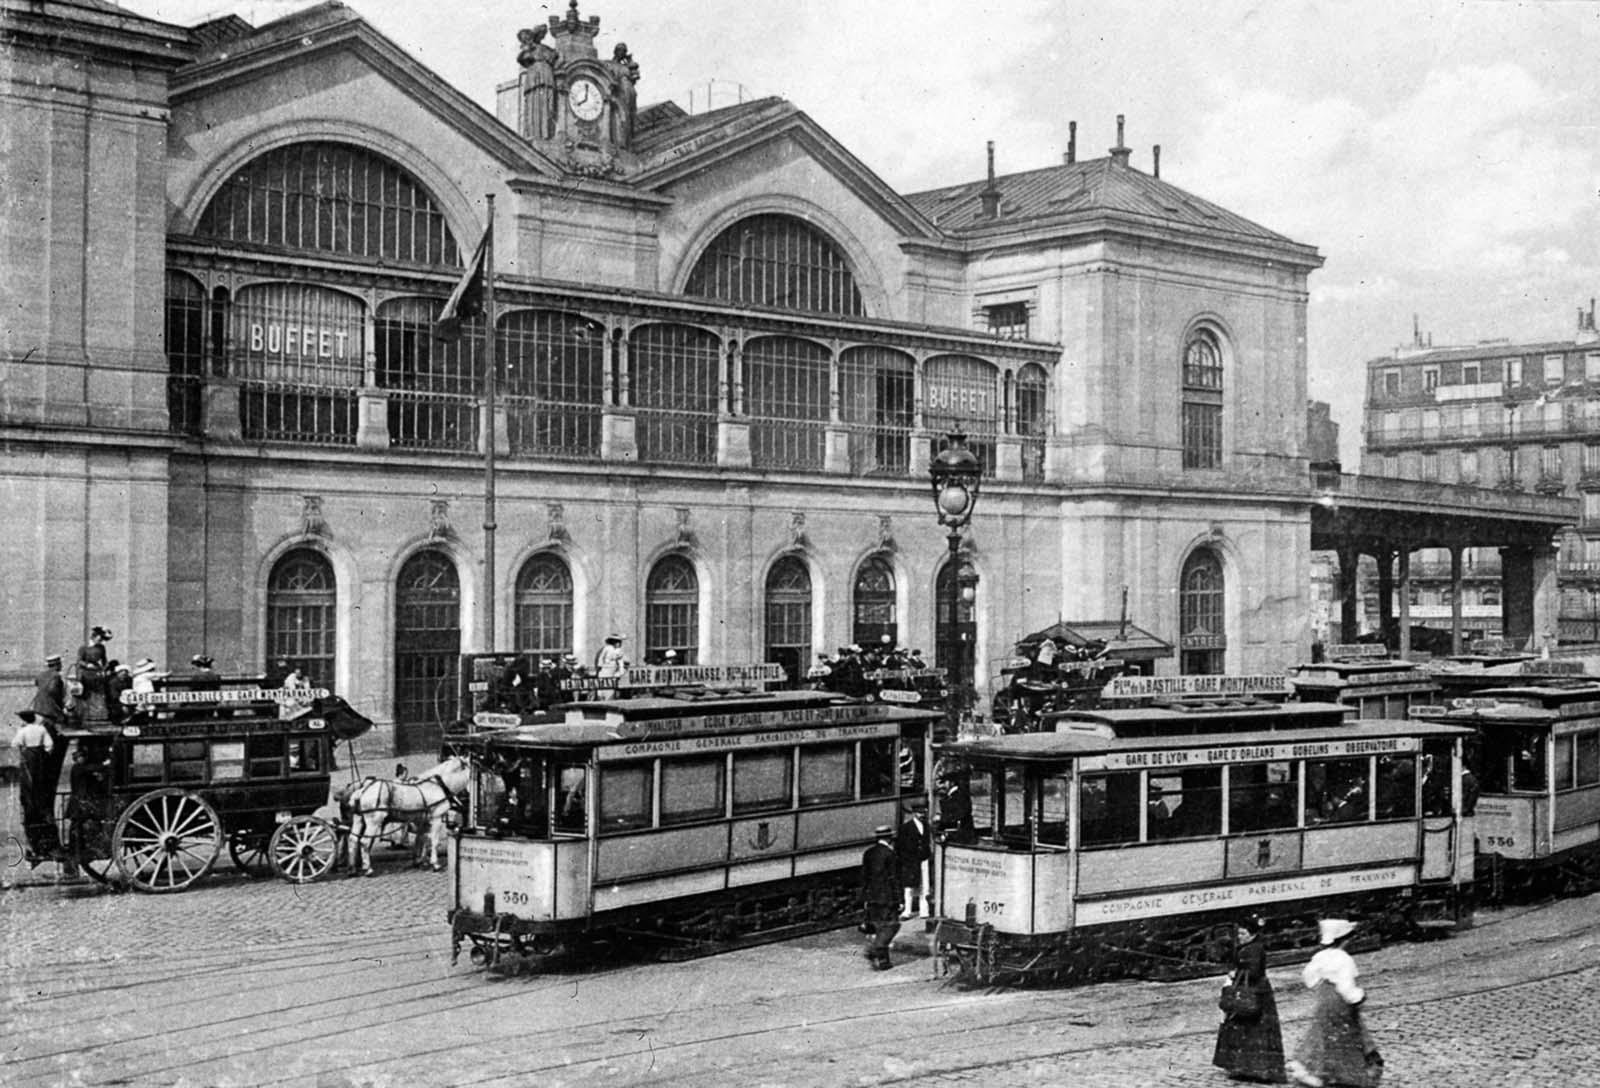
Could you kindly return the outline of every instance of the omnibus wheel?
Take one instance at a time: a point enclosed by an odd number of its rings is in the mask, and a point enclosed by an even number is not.
[[[324,819],[310,815],[296,816],[278,826],[272,835],[266,853],[274,872],[284,880],[299,884],[317,880],[332,869],[339,855],[339,836],[333,825]]]
[[[268,848],[269,836],[264,833],[235,831],[228,838],[229,855],[236,866],[246,875],[253,878],[264,876],[273,869],[269,859]]]
[[[112,855],[125,878],[139,891],[164,893],[184,890],[210,873],[222,848],[223,836],[221,823],[213,807],[199,796],[175,787],[155,790],[136,799],[118,818],[112,838]]]

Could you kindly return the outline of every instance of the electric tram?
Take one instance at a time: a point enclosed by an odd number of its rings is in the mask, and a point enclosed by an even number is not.
[[[474,770],[465,822],[456,832],[450,865],[452,953],[470,942],[473,963],[515,972],[567,948],[620,939],[647,942],[668,957],[694,955],[857,922],[861,857],[878,824],[897,825],[911,796],[925,797],[933,731],[940,714],[812,691],[716,694],[686,690],[672,696],[601,699],[568,704],[560,724],[534,723],[481,734],[471,739]]]
[[[1053,732],[983,738],[938,746],[941,774],[964,798],[959,826],[940,816],[945,839],[937,859],[940,917],[935,933],[935,949],[948,968],[979,984],[1026,980],[1075,981],[1130,972],[1167,976],[1222,971],[1231,953],[1234,927],[1245,911],[1268,916],[1274,947],[1314,942],[1314,918],[1329,910],[1368,923],[1369,931],[1395,936],[1424,928],[1455,928],[1467,920],[1473,861],[1471,835],[1461,833],[1460,772],[1466,728],[1441,722],[1350,719],[1338,704],[1289,703],[1195,709],[1148,707],[1074,712],[1055,718]]]

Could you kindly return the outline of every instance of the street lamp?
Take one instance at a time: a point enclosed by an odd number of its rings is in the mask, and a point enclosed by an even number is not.
[[[971,518],[978,496],[983,467],[967,445],[965,433],[956,432],[948,435],[946,446],[930,463],[930,474],[933,497],[939,522],[948,529],[949,562],[948,597],[947,603],[951,637],[949,666],[951,670],[950,688],[954,696],[957,723],[966,699],[964,647],[959,637],[960,604],[963,598],[970,604],[976,596],[977,577],[969,563],[963,572],[959,553],[962,530]]]

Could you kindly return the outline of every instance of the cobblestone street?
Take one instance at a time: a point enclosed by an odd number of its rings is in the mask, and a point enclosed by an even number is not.
[[[915,934],[903,934],[895,970],[868,972],[848,930],[681,963],[617,961],[510,979],[484,977],[464,963],[450,967],[444,875],[409,869],[405,853],[380,853],[380,876],[296,886],[220,872],[203,887],[175,896],[118,895],[87,886],[33,886],[4,893],[5,1085],[300,1085],[335,1088],[441,1085],[838,1085],[1228,1085],[1209,1062],[1216,1021],[1214,979],[1178,983],[1120,982],[1073,989],[970,991],[937,977]],[[1387,1059],[1386,1087],[1583,1084],[1600,1061],[1593,1012],[1600,989],[1600,926],[1593,897],[1480,914],[1477,928],[1447,939],[1391,947],[1358,956],[1369,991],[1369,1020]],[[1293,965],[1272,970],[1290,1049],[1304,1027],[1311,1003]]]

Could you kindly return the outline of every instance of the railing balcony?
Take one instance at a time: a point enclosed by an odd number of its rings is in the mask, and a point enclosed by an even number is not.
[[[471,453],[478,449],[478,398],[469,396],[414,392],[391,389],[386,391],[388,430],[391,446],[398,449]]]
[[[911,427],[907,426],[846,424],[849,472],[856,476],[903,477],[910,472]]]
[[[320,387],[248,379],[240,384],[240,415],[244,439],[255,441],[289,441],[308,445],[351,446],[355,444],[359,409],[357,390],[345,387]]]
[[[597,404],[558,404],[536,397],[514,396],[505,398],[507,439],[511,456],[565,460],[598,460],[600,456],[603,412]]]

